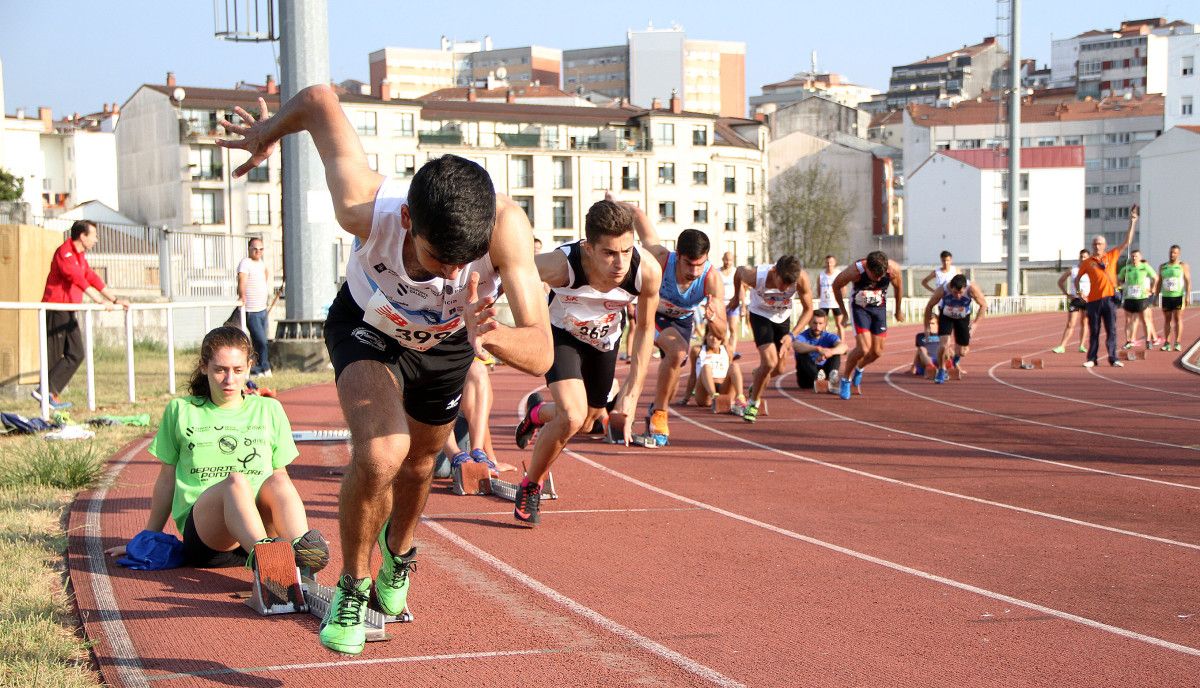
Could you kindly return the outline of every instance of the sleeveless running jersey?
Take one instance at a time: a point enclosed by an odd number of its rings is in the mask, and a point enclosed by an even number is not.
[[[886,272],[879,280],[872,280],[867,272],[865,259],[856,262],[855,267],[860,273],[860,277],[852,283],[853,287],[853,303],[860,307],[881,307],[886,306],[886,292],[891,284],[890,273]]]
[[[1124,298],[1134,300],[1147,299],[1150,295],[1150,287],[1153,281],[1154,271],[1147,263],[1143,262],[1136,265],[1129,263],[1121,271],[1120,275],[1124,282],[1122,289]]]
[[[415,281],[407,275],[403,262],[403,248],[408,232],[401,224],[401,207],[407,203],[402,184],[395,180],[385,178],[376,195],[370,236],[364,242],[356,238],[347,268],[347,281],[351,295],[364,313],[363,320],[395,339],[404,347],[419,351],[428,350],[464,326],[462,314],[468,302],[467,284],[472,273],[479,273],[478,295],[480,299],[497,296],[501,283],[489,253],[467,265],[453,281],[438,276],[425,281]]]
[[[671,251],[664,269],[659,294],[660,299],[657,311],[659,315],[679,319],[688,319],[692,317],[696,306],[705,300],[706,294],[704,287],[704,282],[711,266],[709,262],[705,261],[703,273],[689,285],[685,291],[680,292],[678,283],[675,278],[676,270],[677,255],[676,251]]]
[[[959,273],[958,269],[952,266],[950,270],[934,269],[935,283],[935,289],[938,287],[945,287],[949,283],[951,279]]]
[[[1075,265],[1070,270],[1070,274],[1067,285],[1068,293],[1070,298],[1077,298],[1079,295],[1075,288],[1075,280],[1080,271],[1079,265]],[[1086,274],[1080,280],[1080,290],[1086,295],[1090,289],[1090,280]]]
[[[714,381],[721,381],[728,375],[729,367],[729,357],[725,347],[722,344],[718,352],[710,352],[706,347],[702,346],[697,358],[696,369],[697,375],[704,366],[710,366]]]
[[[756,268],[756,278],[755,285],[750,291],[748,309],[752,313],[768,319],[776,323],[782,323],[789,320],[793,311],[792,301],[796,291],[796,283],[790,284],[787,290],[767,289],[765,283],[772,265],[761,265]]]
[[[582,261],[583,257],[580,241],[561,246],[558,250],[566,254],[568,266],[568,284],[564,287],[552,287],[549,304],[550,323],[554,326],[569,333],[577,339],[601,351],[610,351],[614,349],[621,334],[623,313],[626,306],[635,300],[641,289],[640,252],[634,249],[629,270],[621,284],[607,292],[601,292],[588,284]]]
[[[961,297],[954,297],[947,287],[944,292],[944,296],[940,302],[940,312],[943,316],[954,319],[960,319],[969,317],[972,309],[973,300],[970,294],[970,281],[968,281]]]
[[[1174,264],[1168,262],[1161,265],[1159,271],[1159,276],[1162,280],[1161,291],[1161,295],[1167,297],[1178,297],[1183,296],[1184,283],[1183,276],[1183,268],[1182,263]]]
[[[818,308],[827,309],[838,308],[838,304],[834,293],[833,284],[840,271],[835,270],[834,274],[829,274],[824,271],[820,271],[818,279],[819,285],[819,295]]]

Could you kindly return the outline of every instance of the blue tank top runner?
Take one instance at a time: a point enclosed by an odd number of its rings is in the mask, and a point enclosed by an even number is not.
[[[692,309],[703,301],[706,297],[704,285],[707,274],[711,267],[709,262],[705,261],[703,273],[688,286],[687,290],[681,293],[675,276],[677,253],[673,250],[669,255],[663,274],[659,295],[662,302],[666,302],[675,307],[672,311],[687,311],[686,314],[674,315],[680,319],[688,319],[693,317]]]

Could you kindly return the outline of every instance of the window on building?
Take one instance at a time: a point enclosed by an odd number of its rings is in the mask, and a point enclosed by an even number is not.
[[[753,232],[757,229],[756,225],[757,209],[755,205],[747,205],[746,228],[747,232]]]
[[[373,171],[378,171],[378,154],[371,153],[366,154],[367,164],[369,168]]]
[[[1108,157],[1103,159],[1103,169],[1108,170],[1113,170],[1128,169],[1130,165],[1130,157]]]
[[[725,251],[729,253],[733,256],[734,265],[737,265],[737,241],[733,240],[727,240],[726,243]]]
[[[1190,76],[1194,74],[1194,68],[1195,56],[1181,56],[1180,76]]]
[[[218,148],[213,147],[191,147],[189,151],[189,165],[192,180],[214,180],[223,178],[223,168]]]
[[[247,195],[247,207],[248,217],[247,221],[249,225],[270,225],[270,198],[269,194],[255,193],[251,193]]]
[[[964,149],[978,149],[982,147],[983,139],[965,139],[957,141],[957,148]]]
[[[726,165],[724,168],[724,193],[736,193],[736,168],[731,165]]]
[[[565,229],[573,227],[571,205],[571,198],[554,197],[552,206],[553,212],[553,229]]]
[[[699,126],[697,127],[693,127],[692,136],[692,141],[693,145],[702,146],[708,145],[708,128],[703,126]]]
[[[593,190],[612,190],[612,185],[611,162],[605,161],[593,162]]]
[[[534,185],[533,176],[533,165],[532,156],[513,156],[512,160],[513,164],[513,170],[512,183],[514,187],[523,188],[530,188]]]
[[[658,178],[659,184],[667,185],[671,185],[675,184],[675,163],[661,163],[658,168]]]
[[[395,119],[395,126],[394,135],[402,137],[412,137],[414,134],[414,117],[413,113],[398,113]]]
[[[529,196],[512,196],[513,200],[525,213],[532,227],[534,222],[533,197]]]
[[[1193,114],[1193,97],[1189,96],[1185,96],[1181,98],[1180,114],[1184,116],[1189,116]]]
[[[1099,219],[1101,216],[1101,208],[1085,208],[1085,219]]]
[[[250,182],[270,182],[270,177],[269,162],[263,162],[263,163],[251,169],[248,174],[247,179]]]
[[[1101,189],[1100,185],[1085,185],[1085,195],[1096,195],[1101,193]]]
[[[672,201],[666,201],[658,203],[658,213],[660,222],[675,222],[675,203]]]
[[[637,163],[627,164],[622,166],[622,189],[628,191],[635,191],[640,189],[639,166]]]
[[[746,170],[746,195],[753,195],[757,193],[756,173],[756,169],[752,167],[748,167]]]
[[[737,231],[737,204],[726,204],[725,218],[724,227],[725,231]]]
[[[705,202],[700,202],[695,205],[693,212],[693,222],[697,224],[706,224],[708,221],[708,204]]]
[[[708,181],[707,174],[707,164],[694,164],[692,172],[693,181],[693,185],[707,185]]]
[[[395,174],[402,178],[412,177],[415,173],[415,156],[410,154],[401,154],[395,156]]]
[[[1063,136],[1063,146],[1073,146],[1082,145],[1082,136]]]
[[[1051,136],[1047,137],[1038,137],[1036,140],[1036,145],[1039,147],[1053,146],[1057,145],[1057,137]]]
[[[670,123],[655,123],[653,127],[653,135],[652,139],[654,145],[669,146],[674,146],[674,124]]]
[[[361,136],[375,136],[377,133],[377,117],[375,112],[369,111],[354,111],[351,118],[355,128],[356,133]]]
[[[1105,144],[1122,144],[1132,142],[1132,132],[1121,132],[1119,133],[1113,133],[1105,134]]]
[[[570,158],[564,157],[553,157],[554,183],[554,189],[568,189],[572,188],[571,162]]]
[[[224,222],[223,215],[223,205],[219,191],[197,190],[191,193],[191,206],[192,224],[203,225],[221,224]]]

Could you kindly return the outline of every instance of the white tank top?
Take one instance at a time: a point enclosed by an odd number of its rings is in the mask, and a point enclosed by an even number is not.
[[[818,307],[824,309],[837,308],[838,306],[834,292],[833,284],[840,271],[836,270],[833,274],[829,274],[824,271],[819,272],[819,300]]]
[[[951,279],[959,273],[958,269],[954,266],[949,270],[934,269],[935,283],[935,290],[939,287],[945,287],[949,283]]]
[[[750,295],[748,307],[750,312],[766,318],[776,323],[782,323],[790,320],[793,310],[792,300],[796,292],[796,287],[794,283],[786,290],[767,289],[765,284],[771,265],[761,265],[756,268],[756,280],[754,288],[750,290]]]
[[[1079,266],[1077,265],[1071,268],[1067,286],[1069,296],[1072,298],[1079,297],[1075,287],[1075,280],[1079,273]],[[1080,280],[1080,288],[1085,294],[1090,291],[1090,278],[1085,274]]]
[[[704,366],[710,366],[712,375],[714,381],[722,381],[728,375],[729,367],[729,357],[726,348],[722,345],[719,351],[715,353],[708,351],[706,347],[702,346],[697,358],[696,369],[698,375]]]
[[[621,284],[613,289],[601,292],[587,283],[582,264],[582,249],[578,241],[557,248],[567,255],[568,273],[568,284],[564,287],[552,287],[549,308],[551,325],[569,333],[577,339],[601,351],[610,351],[614,349],[621,334],[622,324],[621,316],[626,306],[634,301],[641,289],[640,252],[635,248],[629,271]]]
[[[347,269],[347,283],[355,302],[364,312],[364,321],[394,338],[404,347],[419,351],[428,350],[463,326],[462,314],[467,304],[467,285],[471,273],[479,273],[478,296],[482,299],[497,296],[500,284],[499,276],[488,254],[467,265],[454,280],[434,277],[426,281],[415,281],[408,276],[403,265],[402,250],[408,232],[401,224],[401,207],[406,204],[406,196],[401,195],[404,184],[386,178],[380,187],[375,201],[371,231],[366,241],[355,240]]]

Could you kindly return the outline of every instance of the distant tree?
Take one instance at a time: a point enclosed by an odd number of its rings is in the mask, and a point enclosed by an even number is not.
[[[770,221],[770,256],[772,260],[786,254],[796,255],[805,267],[815,269],[824,264],[825,255],[842,255],[847,238],[849,218],[856,206],[856,200],[842,193],[840,181],[833,173],[825,171],[818,165],[804,167],[793,167],[782,174],[772,183],[766,213]]]
[[[3,168],[0,168],[0,201],[22,201],[24,190],[24,180],[20,177],[15,175]]]

